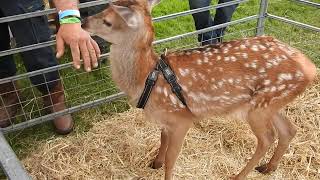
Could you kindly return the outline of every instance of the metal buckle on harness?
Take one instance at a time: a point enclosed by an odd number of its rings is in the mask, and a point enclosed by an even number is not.
[[[151,86],[155,85],[155,83],[157,80],[159,71],[157,70],[152,71],[149,75],[148,75],[146,83]]]

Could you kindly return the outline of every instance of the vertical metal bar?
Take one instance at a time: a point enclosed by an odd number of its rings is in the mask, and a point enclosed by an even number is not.
[[[260,4],[259,15],[258,19],[257,26],[256,36],[260,36],[264,34],[264,30],[265,20],[267,14],[268,0],[260,0]]]
[[[8,143],[7,142],[2,132],[0,130],[0,162],[1,166],[9,180],[31,180],[31,178],[23,167],[19,160],[16,156],[15,154]]]

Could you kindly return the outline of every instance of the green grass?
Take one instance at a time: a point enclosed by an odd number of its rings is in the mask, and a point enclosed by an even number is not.
[[[102,63],[100,69],[89,74],[69,68],[60,71],[66,88],[66,95],[68,100],[68,105],[71,107],[93,100],[110,95],[118,91],[111,79],[108,67],[108,63]],[[265,33],[274,36],[302,50],[320,67],[320,48],[319,44],[320,40],[320,33],[316,33],[273,20],[267,20]],[[32,151],[41,143],[57,137],[52,128],[51,123],[47,123],[20,131],[8,134],[7,139],[20,159],[26,156]],[[320,10],[315,8],[302,5],[285,0],[271,0],[269,6],[269,12],[276,15],[299,21],[320,27]],[[100,121],[91,117],[111,115],[127,110],[129,107],[125,99],[122,99],[96,108],[85,110],[72,115],[76,123],[76,130],[70,135],[76,135],[84,133],[92,127],[92,121]],[[161,39],[196,30],[195,29],[192,17],[190,15],[171,20],[155,23],[156,39]],[[44,113],[33,110],[42,106],[40,98],[34,100],[32,89],[38,98],[41,94],[37,92],[35,88],[31,86],[28,79],[19,80],[20,87],[28,87],[21,92],[27,103],[25,109],[27,112],[32,111],[29,118],[39,117]],[[164,0],[153,10],[153,17],[157,17],[173,13],[184,11],[189,9],[187,0]],[[256,24],[256,21],[250,22],[228,27],[225,40],[234,39],[249,36],[254,36]],[[259,7],[259,0],[252,0],[248,2],[241,4],[234,15],[233,20],[238,19],[257,14]],[[175,49],[184,47],[189,44],[193,44],[193,46],[197,44],[196,36],[186,38],[176,41],[163,44],[156,47],[159,52],[164,48]],[[25,72],[24,68],[17,55],[17,64],[19,73]],[[70,54],[68,53],[60,63],[71,62]],[[212,4],[216,4],[218,0],[213,0]],[[215,11],[212,11],[213,16]],[[20,121],[24,120],[21,117]]]

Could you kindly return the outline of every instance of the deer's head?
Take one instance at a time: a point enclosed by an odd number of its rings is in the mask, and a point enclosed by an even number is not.
[[[100,13],[93,16],[87,18],[82,26],[86,30],[99,36],[109,42],[113,44],[120,44],[138,41],[142,43],[152,43],[154,34],[152,24],[152,19],[150,13],[153,6],[160,2],[160,0],[119,0],[109,4],[109,5],[105,10]]]

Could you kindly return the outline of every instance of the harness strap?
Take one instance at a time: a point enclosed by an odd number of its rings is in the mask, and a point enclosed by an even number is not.
[[[181,92],[182,90],[181,86],[178,83],[175,75],[169,65],[166,64],[164,55],[161,55],[161,57],[154,70],[150,72],[146,80],[144,89],[139,99],[138,103],[136,107],[144,109],[145,106],[148,100],[152,90],[156,82],[158,77],[159,71],[161,71],[163,75],[166,80],[170,85],[172,91],[182,103],[183,105],[187,106],[184,98]]]
[[[182,104],[186,106],[186,103],[181,91],[182,91],[182,89],[180,85],[178,83],[175,75],[172,70],[168,64],[166,64],[165,60],[165,56],[162,54],[157,67],[163,74],[167,82],[170,84],[172,92],[175,94],[182,103]]]
[[[155,69],[151,72],[149,74],[146,80],[144,89],[139,99],[138,103],[136,107],[144,109],[145,106],[148,100],[152,90],[158,77],[159,71]]]

